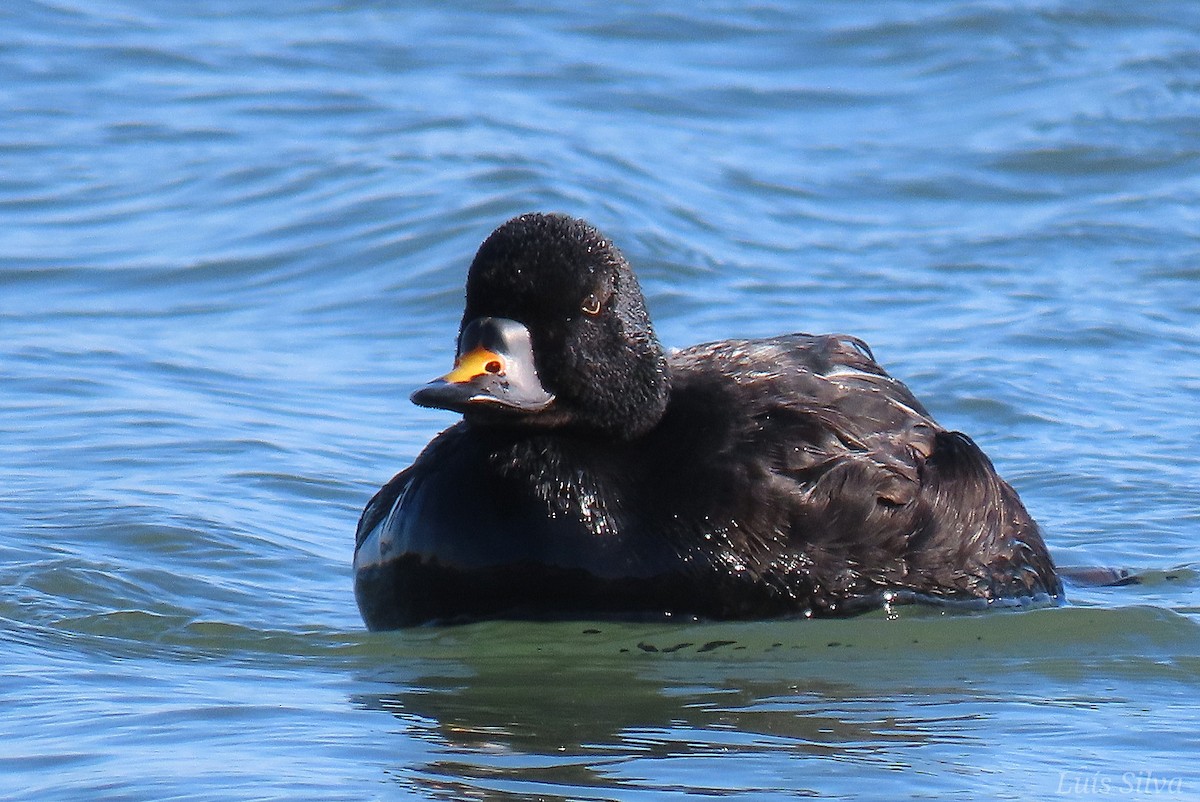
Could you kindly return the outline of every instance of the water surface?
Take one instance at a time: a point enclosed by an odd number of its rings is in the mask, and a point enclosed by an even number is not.
[[[899,2],[654,4],[302,3],[16,0],[0,16],[0,666],[0,795],[13,799],[643,799],[1197,797],[1200,676],[1200,212],[1200,10],[1191,3]],[[410,389],[449,367],[466,266],[482,237],[509,216],[538,208],[586,216],[617,240],[637,269],[666,344],[794,331],[856,333],[949,426],[971,433],[1023,495],[1060,563],[1127,567],[1145,580],[1127,588],[1070,588],[1068,607],[952,616],[912,608],[845,621],[722,624],[500,623],[368,635],[355,611],[349,567],[354,524],[366,499],[453,417],[408,404]]]

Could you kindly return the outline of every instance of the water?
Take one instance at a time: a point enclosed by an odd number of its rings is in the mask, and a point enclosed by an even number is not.
[[[1191,3],[693,3],[381,4],[12,0],[0,10],[0,691],[0,796],[11,799],[670,799],[684,796],[975,799],[1200,797],[1200,546],[1200,9]],[[1129,588],[1071,588],[1064,609],[952,616],[912,608],[845,621],[654,625],[494,623],[396,633],[365,634],[352,601],[350,565],[354,524],[367,497],[452,417],[407,404],[408,391],[449,366],[465,268],[480,240],[507,216],[536,208],[588,217],[621,244],[639,272],[666,344],[799,330],[854,332],[949,425],[974,435],[1042,523],[1059,563],[1128,567],[1146,580]]]

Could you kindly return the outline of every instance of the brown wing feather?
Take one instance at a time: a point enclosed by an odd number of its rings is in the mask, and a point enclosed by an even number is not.
[[[784,533],[820,572],[811,582],[834,596],[869,591],[870,587],[901,589],[942,596],[986,596],[1056,590],[1057,583],[1036,526],[1011,488],[995,472],[985,455],[966,436],[940,428],[906,386],[885,373],[862,342],[851,337],[795,335],[762,340],[734,340],[697,346],[675,354],[671,363],[680,389],[695,385],[689,376],[725,375],[746,417],[738,435],[729,437],[728,452],[733,464],[770,465],[760,497],[772,499],[775,515],[757,516],[764,543]]]

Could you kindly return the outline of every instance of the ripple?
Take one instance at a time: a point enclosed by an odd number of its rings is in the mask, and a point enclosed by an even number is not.
[[[0,795],[16,799],[262,797],[620,797],[698,794],[970,797],[986,764],[991,788],[1047,797],[1061,773],[1187,765],[1200,662],[1196,463],[1197,324],[1197,16],[1188,4],[1065,8],[1052,3],[737,5],[636,9],[466,2],[421,8],[317,0],[252,9],[221,2],[175,7],[32,1],[6,9],[0,128],[0,475],[7,493],[0,509],[0,620],[10,741]],[[640,273],[661,337],[670,344],[799,330],[855,332],[949,425],[975,436],[1021,493],[1061,562],[1132,569],[1140,583],[1123,588],[1072,587],[1066,608],[980,615],[906,608],[842,622],[486,624],[391,633],[363,633],[354,605],[349,561],[354,523],[367,498],[453,417],[409,406],[407,392],[451,359],[467,265],[482,239],[504,218],[536,208],[585,215],[615,238]]]

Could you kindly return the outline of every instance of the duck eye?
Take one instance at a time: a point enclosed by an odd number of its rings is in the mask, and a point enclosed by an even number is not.
[[[484,370],[489,373],[498,374],[502,372],[503,367],[500,361],[496,360],[491,360],[484,365]]]
[[[589,316],[593,316],[599,313],[601,304],[599,299],[593,294],[589,294],[581,306],[581,311]]]

